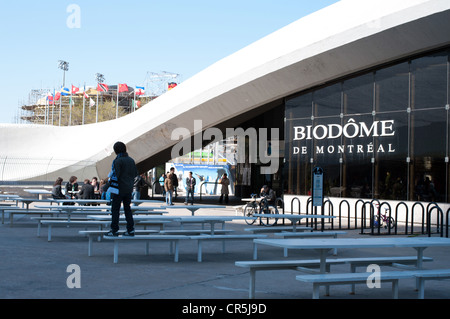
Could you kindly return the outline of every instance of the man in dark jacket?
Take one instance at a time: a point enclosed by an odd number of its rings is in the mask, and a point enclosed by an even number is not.
[[[120,142],[116,142],[113,147],[114,150],[117,155],[116,159],[112,162],[112,170],[110,174],[111,179],[116,180],[118,185],[118,192],[111,193],[111,212],[112,216],[111,229],[107,236],[118,236],[119,224],[119,219],[121,203],[123,203],[124,211],[127,224],[127,230],[124,234],[124,236],[134,236],[134,222],[130,205],[131,205],[132,194],[135,177],[139,175],[134,160],[127,155],[125,143]]]
[[[177,175],[175,173],[175,168],[171,166],[170,171],[172,182],[174,189],[174,200],[178,199],[177,198],[178,179]]]
[[[78,195],[80,199],[95,199],[95,195],[94,188],[91,184],[89,180],[90,179],[85,179],[84,182],[83,186],[82,186],[80,191]]]

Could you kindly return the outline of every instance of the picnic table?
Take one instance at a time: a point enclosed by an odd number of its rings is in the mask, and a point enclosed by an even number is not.
[[[161,208],[170,209],[186,209],[190,211],[191,211],[192,216],[194,216],[195,212],[200,209],[204,209],[221,208],[226,208],[226,206],[212,205],[176,205],[170,206],[166,205],[162,205]]]
[[[139,205],[144,203],[157,204],[161,204],[161,201],[159,200],[144,200],[140,199],[138,200],[132,200],[131,203],[134,204]]]
[[[20,197],[19,195],[11,194],[0,194],[0,200],[15,200]]]
[[[222,230],[224,230],[225,222],[240,219],[245,219],[241,216],[167,216],[143,215],[133,216],[135,221],[156,221],[154,220],[163,221],[168,221],[184,223],[192,223],[194,222],[210,224],[211,228],[211,235],[214,235],[215,224],[220,223],[223,225]],[[110,220],[111,218],[110,216],[100,215],[87,215],[88,218],[101,221]],[[121,215],[119,220],[124,219],[124,215]]]
[[[24,191],[28,192],[28,193],[37,195],[38,200],[39,199],[42,199],[42,195],[51,195],[52,193],[51,191],[43,189],[24,189]]]
[[[72,214],[86,214],[95,212],[95,214],[99,214],[110,215],[111,213],[111,206],[86,206],[64,205],[56,205],[58,206],[48,205],[49,206],[43,205],[44,206],[37,205],[36,208],[43,209],[47,209],[51,211],[58,211],[62,213],[66,213],[68,216],[68,220],[70,220]],[[160,215],[168,212],[162,211],[155,211],[159,207],[131,206],[131,211],[132,209],[133,214],[149,214]],[[123,207],[121,207],[120,211],[123,212]],[[109,219],[112,217],[108,217]]]
[[[19,197],[15,199],[16,201],[22,203],[22,207],[26,206],[27,210],[28,209],[30,204],[33,203],[52,203],[56,200],[50,198],[46,199],[31,198],[27,198]]]
[[[245,219],[245,217],[241,216],[178,216],[178,221],[182,223],[190,222],[190,223],[194,222],[210,224],[211,234],[212,235],[214,235],[215,224],[220,223],[222,224],[222,229],[226,228],[225,227],[225,222],[235,220]]]
[[[90,204],[106,204],[110,202],[108,200],[96,199],[55,199],[54,201],[60,205],[62,205],[65,203],[75,203],[79,205]]]
[[[306,218],[317,219],[334,218],[337,216],[316,215],[311,215],[281,214],[253,214],[253,216],[257,217],[268,218],[285,219],[289,219],[292,223],[292,231],[296,233],[296,227],[297,221],[299,221],[302,219]]]
[[[320,272],[325,274],[326,268],[326,257],[329,250],[341,248],[351,249],[364,248],[404,248],[408,247],[413,248],[417,251],[417,262],[416,267],[421,270],[423,259],[423,251],[429,247],[450,246],[450,238],[446,238],[438,237],[439,238],[429,237],[411,238],[405,237],[395,238],[347,238],[325,239],[254,239],[254,260],[257,260],[257,245],[264,245],[289,249],[299,249],[318,250],[320,253]]]

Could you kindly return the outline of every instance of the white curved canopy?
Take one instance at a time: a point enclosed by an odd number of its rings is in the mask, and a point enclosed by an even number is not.
[[[58,176],[65,178],[75,174],[80,178],[96,176],[105,177],[109,171],[113,156],[112,145],[119,140],[127,144],[128,151],[138,164],[167,151],[178,141],[171,140],[171,133],[175,128],[183,127],[194,133],[194,120],[202,120],[203,129],[214,126],[290,94],[304,90],[365,69],[417,53],[450,44],[450,0],[343,0],[303,18],[281,29],[221,60],[129,115],[118,119],[96,124],[67,127],[15,124],[0,124],[0,180],[53,180]]]

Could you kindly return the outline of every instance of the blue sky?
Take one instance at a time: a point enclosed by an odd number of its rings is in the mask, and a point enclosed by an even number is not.
[[[55,0],[33,1],[16,0],[0,6],[0,47],[0,123],[14,123],[21,102],[27,102],[30,90],[43,88],[58,89],[62,84],[62,72],[57,65],[58,60],[69,61],[69,70],[66,74],[66,86],[95,85],[95,73],[104,73],[107,84],[125,83],[130,86],[143,85],[148,72],[166,71],[181,74],[180,80],[186,80],[215,62],[306,15],[337,2],[336,0],[246,0],[208,1],[204,0],[140,1],[87,1],[81,0],[59,1]],[[76,12],[67,10],[72,3],[80,9],[79,20],[72,20]],[[79,21],[79,28],[69,28],[67,21]]]

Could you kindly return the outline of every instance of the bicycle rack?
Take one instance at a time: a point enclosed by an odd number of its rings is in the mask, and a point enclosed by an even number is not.
[[[294,212],[294,210],[293,205],[295,199],[298,203],[298,212],[300,215],[301,209],[301,202],[299,198],[298,197],[294,197],[291,201],[291,214],[295,213]]]
[[[334,207],[330,199],[327,199],[327,200],[323,202],[322,211],[322,215],[325,215],[325,206],[328,202],[328,216],[334,216]],[[333,231],[334,227],[334,220],[335,219],[331,218],[331,228]],[[321,222],[322,226],[322,232],[324,229],[325,221],[324,217]],[[316,221],[316,227],[317,225],[317,219]],[[330,210],[331,207],[331,212]]]
[[[419,205],[422,209],[422,228],[421,233],[424,234],[424,230],[425,216],[425,209],[422,203],[420,202],[415,202],[412,207],[411,212],[411,234],[413,234],[414,222],[414,210],[416,205]]]
[[[449,208],[446,213],[446,236],[448,239],[449,235],[449,218],[450,208]]]
[[[421,210],[421,225],[421,233],[431,235],[431,217],[434,213],[438,214],[437,222],[438,232],[442,238],[445,230],[445,236],[449,238],[450,208],[446,211],[444,224],[444,213],[437,203],[433,202],[428,203],[418,202],[414,202],[410,210],[407,203],[402,201],[397,203],[394,208],[388,201],[381,202],[377,199],[358,199],[354,204],[354,216],[352,216],[351,205],[347,200],[344,199],[339,201],[338,210],[338,229],[346,228],[342,223],[342,219],[346,214],[347,220],[347,229],[360,229],[360,233],[364,234],[366,229],[370,228],[370,235],[381,235],[381,225],[375,226],[374,220],[381,217],[376,217],[375,203],[379,205],[380,213],[382,208],[386,207],[386,217],[390,218],[394,216],[395,224],[392,229],[388,227],[386,234],[390,234],[398,235],[398,219],[399,213],[403,206],[405,218],[405,235],[414,234],[415,222],[415,215],[417,215],[417,209]],[[321,215],[326,215],[326,210],[328,215],[334,216],[334,205],[330,199],[326,199],[323,203],[321,210]],[[301,214],[301,201],[298,197],[294,197],[291,201],[291,214],[297,213],[294,207],[295,202],[298,202],[298,214]],[[313,214],[312,198],[308,197],[306,203],[306,215]],[[317,220],[311,220],[311,218],[305,218],[306,227],[311,225],[317,231]],[[358,222],[359,211],[360,213],[361,224],[358,226]],[[331,222],[331,228],[334,229],[334,219]],[[370,225],[367,225],[367,218],[370,217]],[[343,205],[346,205],[347,212],[344,211]],[[350,225],[354,219],[354,226]],[[322,230],[324,226],[322,222]]]
[[[409,212],[407,204],[403,202],[401,202],[397,204],[395,212],[395,233],[397,236],[397,232],[398,210],[400,205],[404,205],[406,209],[405,227],[405,235],[407,235],[408,231],[408,224]]]
[[[365,202],[365,201],[361,199],[360,199],[356,201],[355,206],[355,229],[357,229],[358,228],[357,223],[357,210],[358,212],[357,208],[358,204],[359,203],[361,202],[364,208]],[[363,218],[361,215],[361,223]],[[362,210],[361,211],[362,213]]]
[[[430,210],[427,210],[427,229],[428,237],[431,237],[431,212],[434,210],[432,209],[437,209],[438,215],[437,222],[438,234],[440,231],[440,237],[443,237],[443,212],[441,208],[436,204],[437,205],[433,206]],[[439,225],[439,215],[441,218],[441,222]],[[427,208],[429,207],[431,203],[427,206]],[[438,227],[441,225],[442,225],[442,227]]]
[[[363,202],[363,206],[361,212],[361,234],[364,234],[364,230],[366,227],[366,205],[369,204],[370,206],[370,215],[369,213],[370,219],[370,226],[373,230],[373,224],[374,212],[373,201],[365,201],[367,202]]]
[[[342,204],[345,203],[347,204],[347,223],[347,229],[350,229],[350,205],[348,201],[346,200],[341,200],[341,201],[339,205],[339,229],[342,229],[341,222],[342,211],[341,208]]]

